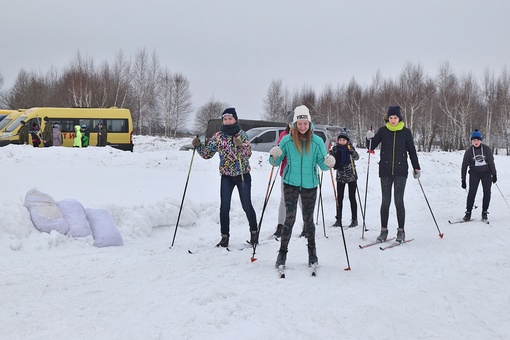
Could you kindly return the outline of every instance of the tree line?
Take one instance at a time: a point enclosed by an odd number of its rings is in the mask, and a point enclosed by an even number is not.
[[[280,79],[273,80],[268,89],[264,103],[264,118],[271,120],[285,121],[286,111],[304,103],[311,110],[313,122],[318,123],[345,126],[351,130],[351,138],[357,141],[358,145],[365,145],[365,134],[371,126],[375,130],[383,125],[388,106],[401,105],[403,118],[407,127],[411,129],[417,148],[421,151],[429,151],[436,149],[448,151],[465,149],[470,142],[470,133],[475,129],[480,130],[484,137],[484,142],[495,149],[504,148],[509,155],[510,101],[510,74],[505,66],[499,75],[487,68],[481,80],[477,80],[473,74],[457,75],[448,62],[440,66],[437,74],[433,77],[426,75],[419,64],[407,63],[395,78],[385,79],[377,72],[369,85],[363,86],[353,77],[348,84],[334,86],[327,84],[319,94],[307,86],[290,93]]]
[[[439,149],[447,151],[465,149],[469,142],[469,134],[476,128],[484,134],[484,142],[495,149],[504,148],[509,155],[510,141],[510,73],[505,66],[499,74],[487,68],[479,80],[472,74],[458,75],[446,61],[434,76],[425,75],[422,65],[408,62],[399,74],[391,78],[383,78],[379,71],[374,75],[370,84],[362,85],[353,76],[347,84],[326,84],[320,92],[305,84],[300,90],[289,91],[280,78],[271,82],[262,101],[264,109],[261,118],[274,121],[285,121],[288,111],[303,104],[310,108],[314,123],[346,126],[351,132],[351,139],[364,146],[366,130],[372,127],[376,129],[383,124],[388,105],[400,105],[406,126],[411,129],[417,146],[420,151]],[[173,73],[161,65],[155,52],[150,54],[144,49],[140,49],[133,58],[125,56],[122,51],[117,52],[112,63],[104,62],[97,66],[92,57],[84,57],[79,51],[71,62],[61,70],[52,68],[45,74],[21,69],[12,87],[1,92],[0,101],[2,108],[15,109],[42,106],[71,107],[122,107],[131,109],[135,134],[175,136],[184,129],[194,110],[194,133],[205,132],[208,120],[219,117],[228,104],[217,100],[213,97],[195,110],[192,101],[189,80],[179,72]],[[0,90],[4,80],[0,72]]]

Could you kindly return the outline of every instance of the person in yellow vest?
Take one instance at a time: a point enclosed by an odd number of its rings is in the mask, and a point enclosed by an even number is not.
[[[82,137],[81,126],[79,125],[75,125],[74,130],[75,128],[75,133],[74,138],[73,147],[82,147]]]

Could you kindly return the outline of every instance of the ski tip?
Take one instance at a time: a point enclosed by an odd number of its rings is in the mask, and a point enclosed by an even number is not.
[[[256,258],[252,256],[250,260],[252,261],[250,262],[255,262],[257,259]]]

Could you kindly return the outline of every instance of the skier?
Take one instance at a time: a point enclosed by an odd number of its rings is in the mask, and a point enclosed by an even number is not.
[[[41,138],[39,134],[40,130],[37,124],[34,122],[31,127],[30,132],[32,136],[32,143],[33,147],[39,147],[39,146],[41,142]]]
[[[87,147],[89,146],[90,136],[90,132],[87,126],[85,124],[81,126],[81,131],[82,135],[81,144],[82,147]]]
[[[97,146],[101,146],[102,147],[107,145],[107,135],[108,133],[106,128],[101,121],[98,126],[98,135]]]
[[[271,164],[277,166],[286,158],[287,162],[283,175],[286,215],[281,237],[281,243],[276,262],[276,267],[285,266],[289,243],[295,221],[298,198],[301,198],[302,211],[308,245],[308,263],[310,267],[318,265],[315,240],[315,225],[313,221],[314,208],[317,195],[317,187],[319,183],[317,165],[324,171],[328,170],[334,166],[335,158],[327,153],[323,140],[314,134],[310,113],[306,106],[302,105],[295,108],[294,112],[293,125],[291,133],[283,137],[278,146],[273,147],[270,151],[270,156],[269,160]]]
[[[19,144],[22,145],[28,145],[29,143],[29,135],[28,126],[27,126],[25,121],[23,119],[21,122],[20,120],[21,127],[19,131]]]
[[[77,147],[81,148],[82,146],[82,134],[80,125],[76,125],[74,126],[75,132],[73,144],[73,147]]]
[[[405,241],[405,216],[404,195],[408,172],[408,166],[407,155],[408,153],[414,170],[413,177],[417,180],[420,176],[420,167],[411,131],[405,127],[400,111],[400,106],[390,106],[387,113],[387,122],[384,126],[380,128],[374,136],[370,129],[367,133],[367,139],[372,138],[371,147],[369,152],[373,153],[376,147],[381,144],[379,168],[379,175],[381,184],[382,200],[380,211],[381,227],[381,233],[376,239],[381,242],[387,240],[388,230],[389,209],[391,201],[391,190],[393,185],[395,198],[394,198],[397,215],[398,226],[396,242],[401,242]]]
[[[221,239],[217,246],[228,247],[229,243],[230,229],[229,211],[230,211],[232,193],[235,187],[237,187],[242,206],[246,214],[249,223],[250,233],[250,244],[254,245],[258,243],[258,235],[256,214],[251,201],[251,180],[249,160],[252,154],[251,147],[246,132],[240,129],[238,122],[238,118],[235,108],[228,108],[223,111],[222,118],[223,124],[219,132],[217,132],[212,136],[207,145],[202,145],[198,137],[193,139],[192,143],[199,155],[205,159],[211,159],[218,151],[220,159],[219,170],[221,175],[220,196],[221,201],[220,210],[220,223]]]
[[[52,135],[53,134],[52,138],[53,142],[53,146],[61,146],[63,142],[63,138],[59,123],[57,123],[53,125]]]
[[[488,219],[488,212],[491,196],[491,187],[492,183],[496,183],[497,179],[496,169],[491,148],[489,146],[482,144],[482,134],[476,128],[471,135],[471,146],[465,151],[461,168],[461,187],[466,190],[466,174],[468,166],[470,175],[469,182],[469,190],[467,198],[465,215],[463,221],[470,221],[473,206],[479,183],[482,182],[483,191],[482,210],[482,220],[485,221]]]
[[[335,157],[336,162],[334,167],[337,171],[336,180],[337,178],[338,204],[336,214],[336,221],[333,225],[333,227],[342,227],[342,213],[344,193],[346,184],[347,184],[351,211],[351,222],[349,228],[355,227],[358,225],[357,218],[357,205],[355,196],[358,178],[355,167],[354,162],[360,158],[356,150],[350,142],[348,133],[344,130],[337,136],[337,144],[330,150],[330,154]]]

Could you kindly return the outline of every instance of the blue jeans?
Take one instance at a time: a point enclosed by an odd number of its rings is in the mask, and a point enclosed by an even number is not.
[[[246,214],[249,224],[250,230],[257,230],[257,223],[256,214],[251,201],[251,174],[245,173],[243,182],[242,176],[231,176],[223,175],[221,176],[220,195],[221,202],[220,209],[220,226],[221,234],[225,234],[229,235],[230,225],[229,213],[231,205],[232,192],[236,186],[237,186],[242,207]]]

